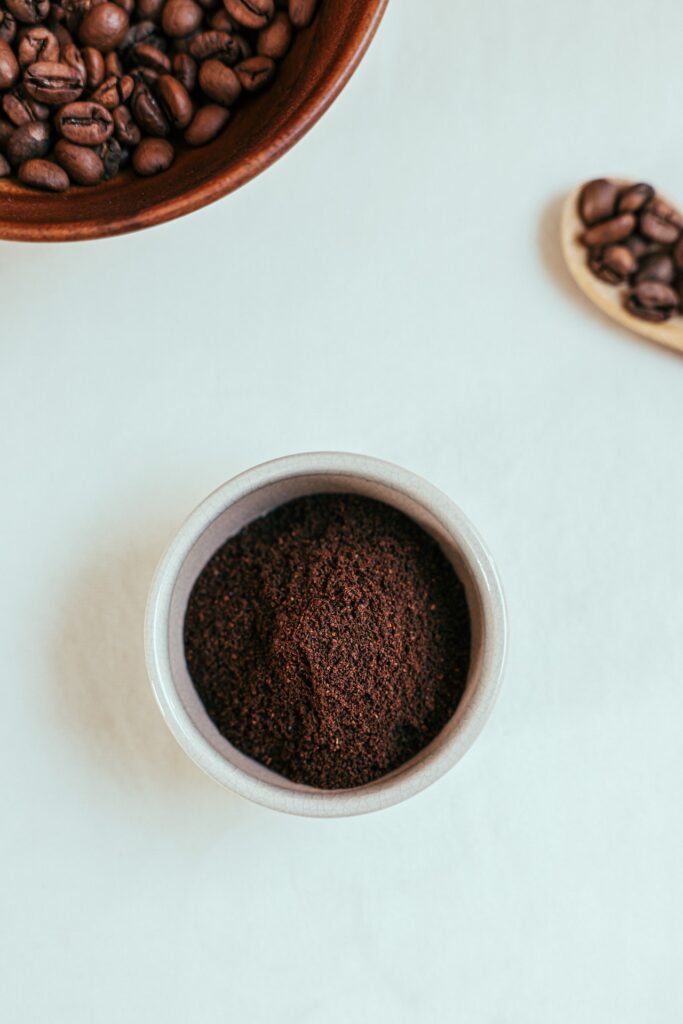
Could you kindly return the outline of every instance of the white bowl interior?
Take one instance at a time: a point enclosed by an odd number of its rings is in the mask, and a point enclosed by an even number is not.
[[[291,792],[318,794],[327,798],[343,792],[358,794],[375,789],[389,780],[405,774],[440,750],[457,730],[476,698],[482,672],[484,645],[484,618],[479,584],[475,579],[471,552],[467,553],[440,519],[411,496],[385,483],[348,473],[305,473],[267,483],[245,494],[216,515],[194,543],[181,563],[171,595],[168,631],[168,654],[173,686],[187,715],[203,739],[219,756],[256,781]],[[322,790],[292,782],[263,766],[239,751],[220,733],[207,714],[195,690],[186,665],[183,641],[183,627],[188,600],[196,579],[208,561],[225,542],[252,521],[282,504],[299,497],[322,492],[359,494],[386,503],[410,517],[438,542],[465,587],[471,622],[472,638],[470,668],[465,691],[455,714],[430,745],[392,773],[363,787],[345,791]]]

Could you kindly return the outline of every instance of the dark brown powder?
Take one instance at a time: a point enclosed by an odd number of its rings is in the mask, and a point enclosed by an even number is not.
[[[410,519],[385,504],[359,496],[326,493],[298,499],[253,522],[216,552],[198,577],[188,602],[184,633],[187,664],[199,696],[220,732],[238,749],[291,780],[326,789],[350,788],[367,783],[402,765],[431,742],[455,711],[465,686],[470,658],[470,620],[463,587],[438,545]]]

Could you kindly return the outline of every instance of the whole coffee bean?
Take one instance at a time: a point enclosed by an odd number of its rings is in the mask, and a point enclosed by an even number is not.
[[[114,110],[112,114],[114,123],[114,134],[117,140],[124,146],[136,147],[141,140],[141,132],[138,126],[133,119],[129,109],[126,105],[121,105]]]
[[[42,159],[31,159],[22,164],[19,168],[18,175],[20,181],[24,184],[39,189],[56,192],[65,191],[69,185],[69,180],[65,171],[56,163]]]
[[[586,184],[581,191],[579,198],[579,214],[584,224],[588,227],[611,218],[615,211],[618,198],[618,189],[615,184],[605,179],[596,179]]]
[[[188,51],[191,56],[200,61],[214,57],[220,59],[231,66],[241,59],[241,49],[240,44],[236,37],[227,32],[213,30],[197,34],[190,43]]]
[[[275,15],[271,23],[259,32],[256,49],[258,54],[276,60],[282,59],[290,49],[293,33],[293,28],[288,16],[284,11],[279,11]]]
[[[31,121],[39,120],[29,99],[16,89],[11,92],[5,94],[2,99],[2,106],[6,115],[16,127]]]
[[[55,123],[60,134],[69,141],[81,145],[97,145],[102,143],[110,137],[113,131],[113,121],[111,113],[101,104],[91,101],[80,101],[63,106],[56,114]]]
[[[131,70],[131,76],[136,84],[139,83],[145,84],[151,88],[156,88],[159,76],[158,72],[146,67],[137,67]]]
[[[288,10],[290,19],[292,23],[298,30],[307,27],[312,21],[316,11],[317,5],[317,0],[289,0]]]
[[[19,76],[19,64],[15,55],[9,44],[3,40],[0,40],[0,90],[5,90],[11,88],[15,83]]]
[[[129,27],[129,18],[125,11],[115,3],[105,2],[92,7],[81,23],[79,30],[79,38],[84,45],[92,46],[104,52],[113,51],[123,40]]]
[[[11,167],[8,161],[4,156],[0,155],[0,178],[3,178],[9,176],[11,172]]]
[[[233,69],[214,59],[209,59],[200,65],[199,76],[199,83],[202,90],[213,101],[227,107],[231,106],[239,97],[242,91],[240,79]]]
[[[164,139],[156,138],[144,138],[134,151],[132,160],[135,171],[139,174],[145,176],[155,175],[168,169],[173,161],[174,157],[174,150],[172,145]]]
[[[76,32],[83,19],[93,5],[90,0],[61,0],[61,6],[63,10],[65,23],[70,32]]]
[[[105,172],[103,161],[95,151],[86,146],[78,146],[63,139],[57,142],[54,151],[55,158],[59,164],[67,173],[72,182],[85,186],[94,186],[103,180]]]
[[[87,79],[87,70],[83,56],[79,47],[72,43],[65,43],[61,48],[61,62],[69,66],[74,69],[85,86]]]
[[[108,77],[98,88],[93,94],[92,98],[94,102],[99,103],[109,110],[113,110],[121,104],[127,102],[132,94],[134,87],[134,80],[129,74],[120,78],[113,76]]]
[[[13,15],[17,22],[24,24],[36,24],[43,21],[48,16],[50,8],[50,0],[5,0],[5,5],[8,11]]]
[[[276,67],[275,62],[270,58],[263,56],[255,56],[241,62],[235,66],[235,71],[244,90],[248,92],[255,92],[260,90],[270,83],[275,73]]]
[[[26,69],[23,82],[24,89],[29,96],[43,103],[54,106],[72,102],[79,98],[84,88],[85,82],[78,70],[65,63],[49,62],[37,62]]]
[[[104,168],[104,180],[109,180],[117,174],[122,164],[126,163],[126,154],[120,144],[114,137],[111,137],[95,148],[97,153],[103,162]]]
[[[636,213],[652,199],[654,195],[654,189],[649,184],[643,183],[638,183],[624,190],[619,197],[618,206],[618,212],[627,212]]]
[[[245,28],[258,30],[264,27],[272,19],[274,12],[274,0],[223,0],[226,11],[237,24]]]
[[[607,245],[624,240],[635,230],[636,219],[633,214],[625,213],[594,225],[585,232],[583,237],[584,243],[588,248]]]
[[[105,62],[105,78],[113,76],[119,78],[123,77],[124,73],[121,61],[117,53],[112,51],[106,54],[104,58]]]
[[[149,68],[155,71],[159,74],[168,73],[171,69],[171,61],[169,57],[158,48],[147,43],[140,43],[131,48],[129,58],[132,64]]]
[[[125,37],[121,45],[121,51],[126,57],[132,48],[141,43],[147,43],[165,53],[166,43],[160,32],[159,26],[150,20],[143,20],[131,26],[127,32]]]
[[[60,55],[60,47],[55,34],[43,25],[39,25],[22,30],[17,53],[19,62],[22,67],[26,67],[34,63],[43,61],[48,62],[58,62]]]
[[[0,151],[4,151],[8,142],[10,137],[16,129],[15,125],[9,121],[2,118],[0,118]]]
[[[154,22],[160,20],[166,0],[138,0],[137,5],[137,12],[139,17],[144,20],[148,20]]]
[[[671,318],[679,310],[679,301],[677,293],[668,285],[657,281],[646,281],[636,285],[627,300],[627,309],[634,315],[651,322],[662,322]]]
[[[93,47],[85,47],[82,52],[82,55],[86,71],[86,80],[88,88],[93,90],[99,87],[105,79],[105,62],[102,53],[97,49]]]
[[[175,54],[172,63],[172,68],[174,76],[181,82],[190,94],[195,88],[197,77],[197,65],[195,60],[186,53]]]
[[[168,121],[156,99],[151,92],[148,86],[142,83],[137,83],[131,101],[131,111],[135,120],[144,132],[155,137],[162,137],[168,135],[170,127]]]
[[[16,35],[17,27],[16,20],[12,14],[8,11],[0,10],[0,39],[9,43],[13,42]]]
[[[192,119],[194,111],[192,100],[186,89],[177,79],[170,75],[161,75],[158,80],[157,89],[164,110],[173,128],[182,130],[187,127]]]
[[[671,284],[675,275],[675,271],[673,258],[668,253],[653,253],[643,258],[638,270],[636,277],[636,283],[638,284],[644,281],[659,281],[665,284]]]
[[[637,262],[632,252],[625,245],[611,245],[604,249],[591,250],[589,254],[589,266],[594,275],[610,284],[617,284],[627,279],[636,270]]]
[[[657,217],[676,226],[679,230],[683,230],[683,216],[667,202],[659,196],[655,195],[648,205],[648,209]]]
[[[15,129],[12,135],[7,142],[6,153],[11,165],[18,166],[28,160],[42,157],[46,155],[50,148],[50,127],[45,121],[28,122]]]
[[[676,242],[680,234],[680,229],[674,224],[653,212],[650,208],[646,208],[640,215],[640,232],[646,238],[663,245],[671,245]]]
[[[191,146],[203,146],[213,140],[224,128],[230,116],[228,109],[219,105],[209,104],[199,109],[194,116],[184,135],[185,142]]]
[[[167,35],[173,38],[186,37],[199,29],[203,18],[202,8],[192,0],[167,0],[163,11],[161,24],[164,31]]]

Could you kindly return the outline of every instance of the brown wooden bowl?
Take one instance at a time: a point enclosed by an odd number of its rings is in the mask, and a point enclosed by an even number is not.
[[[112,180],[92,188],[73,187],[63,194],[39,193],[6,179],[0,181],[0,238],[25,241],[69,241],[111,236],[150,227],[193,211],[228,194],[260,173],[292,147],[318,120],[353,75],[376,30],[389,0],[323,0],[317,17],[309,28],[298,33],[273,85],[261,94],[249,98],[235,113],[225,131],[209,145],[198,149],[180,148],[171,169],[155,177],[142,179],[127,169]]]

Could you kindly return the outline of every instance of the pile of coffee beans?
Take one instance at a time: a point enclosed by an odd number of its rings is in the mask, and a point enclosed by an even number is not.
[[[650,184],[638,183],[624,188],[607,179],[596,179],[584,185],[579,198],[579,215],[586,228],[581,240],[588,250],[588,266],[594,275],[612,285],[626,285],[625,308],[635,316],[651,322],[663,322],[680,313],[683,306],[683,217],[659,196]]]
[[[0,178],[15,173],[23,184],[59,193],[73,183],[87,187],[112,178],[129,160],[138,175],[154,175],[168,168],[174,159],[175,145],[181,138],[189,146],[204,146],[221,132],[240,98],[266,87],[274,78],[277,62],[287,54],[295,31],[311,24],[319,0],[188,0],[0,0]]]
[[[184,626],[185,659],[197,692],[215,726],[238,750],[291,780],[326,789],[345,789],[372,782],[404,764],[430,743],[454,714],[466,686],[470,663],[471,625],[464,587],[437,543],[409,518],[385,504],[353,494],[319,494],[293,500],[252,523],[221,547],[202,570],[189,597]]]

